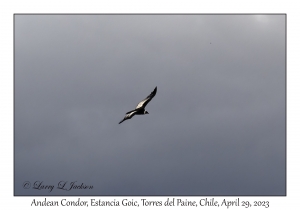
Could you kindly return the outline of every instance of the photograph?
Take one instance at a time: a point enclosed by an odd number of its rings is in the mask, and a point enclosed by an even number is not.
[[[287,62],[286,14],[192,14],[96,14],[14,13],[13,21],[13,196],[287,196],[286,86]]]

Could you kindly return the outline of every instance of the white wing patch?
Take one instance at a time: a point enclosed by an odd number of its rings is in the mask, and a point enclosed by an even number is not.
[[[128,119],[132,118],[132,116],[137,112],[135,111],[131,112],[130,113],[125,115],[126,120],[128,117]]]
[[[139,103],[138,104],[136,107],[136,109],[137,109],[143,106],[143,104],[149,99],[147,98],[145,99]]]

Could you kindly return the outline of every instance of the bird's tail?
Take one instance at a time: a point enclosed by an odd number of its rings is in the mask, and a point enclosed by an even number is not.
[[[118,123],[120,124],[124,121],[126,120],[124,118],[123,120]]]

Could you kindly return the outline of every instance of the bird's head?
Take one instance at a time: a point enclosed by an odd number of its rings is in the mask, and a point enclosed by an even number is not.
[[[145,110],[144,113],[145,114],[149,114],[149,112]]]

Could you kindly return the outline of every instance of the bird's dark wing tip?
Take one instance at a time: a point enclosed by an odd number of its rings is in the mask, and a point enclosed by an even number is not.
[[[156,93],[157,89],[157,85],[153,91],[153,93]]]
[[[152,93],[155,95],[156,95],[157,90],[157,86],[156,86]]]

